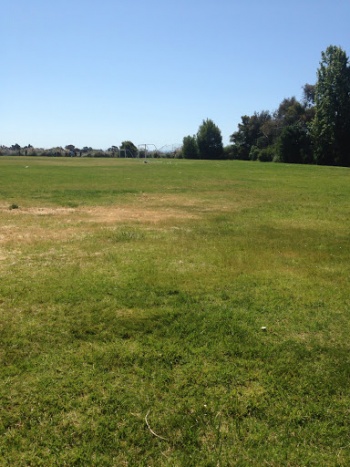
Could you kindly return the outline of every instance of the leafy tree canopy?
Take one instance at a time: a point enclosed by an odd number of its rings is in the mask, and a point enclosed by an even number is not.
[[[330,46],[322,54],[322,59],[317,74],[317,81],[315,89],[315,117],[312,124],[312,132],[314,147],[315,162],[319,164],[333,165],[331,164],[350,166],[350,75],[349,60],[345,52],[340,47]]]
[[[136,146],[130,141],[123,141],[120,147],[120,151],[122,152],[122,151],[124,152],[126,157],[136,157],[138,153],[138,150]]]
[[[273,127],[270,125],[271,121],[271,114],[267,111],[263,111],[259,113],[255,112],[251,117],[246,115],[241,117],[241,122],[238,126],[238,130],[229,137],[235,148],[234,156],[239,159],[243,159],[248,160],[250,157],[250,151],[253,146],[259,146],[265,147],[268,143],[269,139],[273,132]]]
[[[217,125],[210,119],[205,119],[202,123],[198,130],[197,135],[197,142],[199,153],[199,157],[203,159],[219,159],[223,157],[224,152],[221,132]]]
[[[283,127],[297,123],[305,113],[305,107],[294,97],[284,99],[279,106],[277,111],[275,113],[275,117],[280,124],[281,127]]]
[[[183,138],[182,154],[184,158],[193,159],[194,159],[198,158],[199,154],[198,152],[198,148],[196,136],[187,136]]]
[[[314,106],[315,102],[315,90],[316,86],[311,84],[306,83],[303,87],[303,102],[305,107],[309,108]]]

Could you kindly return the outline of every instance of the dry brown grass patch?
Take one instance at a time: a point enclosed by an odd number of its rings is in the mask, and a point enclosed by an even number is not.
[[[81,238],[91,233],[92,224],[103,225],[111,225],[121,223],[159,224],[163,221],[198,218],[199,216],[182,209],[146,207],[144,201],[136,205],[84,207],[71,208],[57,207],[35,207],[23,208],[10,211],[0,207],[0,249],[0,261],[9,257],[4,248],[11,245],[20,245],[43,241],[65,241],[77,238]]]

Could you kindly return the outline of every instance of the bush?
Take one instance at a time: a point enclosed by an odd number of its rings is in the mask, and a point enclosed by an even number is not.
[[[275,152],[274,148],[271,146],[268,147],[260,150],[259,149],[258,160],[261,162],[270,162],[274,160]]]
[[[249,159],[255,161],[259,159],[259,157],[261,150],[256,146],[252,146],[249,155]]]

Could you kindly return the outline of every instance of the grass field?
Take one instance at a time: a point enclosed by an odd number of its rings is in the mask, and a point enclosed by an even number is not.
[[[0,161],[0,412],[0,466],[350,466],[350,169],[227,161],[151,160],[147,165],[138,160],[53,159],[2,157]]]

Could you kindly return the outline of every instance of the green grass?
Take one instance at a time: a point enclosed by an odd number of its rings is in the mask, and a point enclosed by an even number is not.
[[[155,160],[146,165],[137,160],[53,159],[0,157],[0,350],[1,364],[0,395],[0,465],[9,466],[342,466],[350,466],[350,309],[349,288],[350,266],[350,170],[341,168],[236,162]]]

